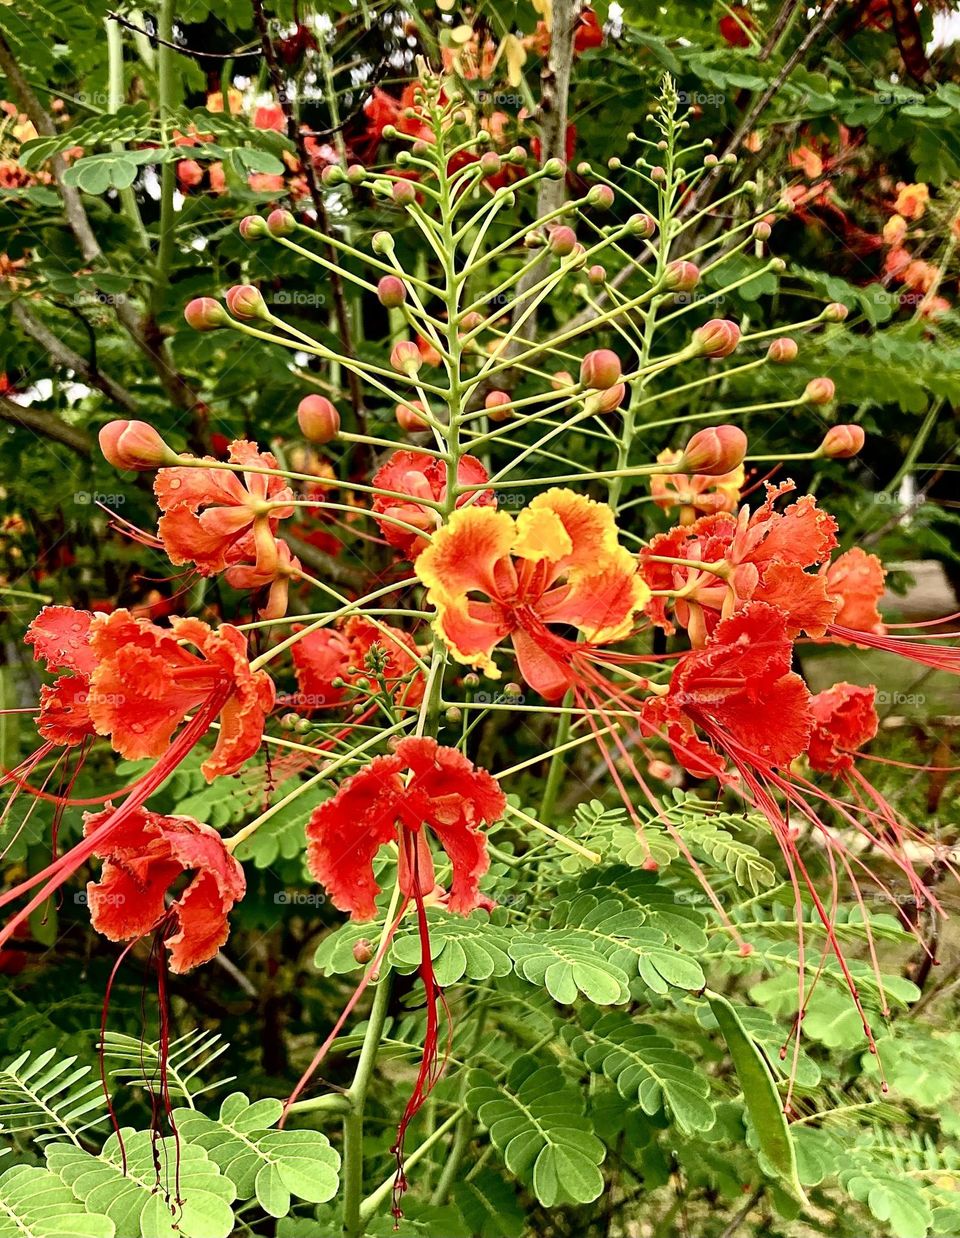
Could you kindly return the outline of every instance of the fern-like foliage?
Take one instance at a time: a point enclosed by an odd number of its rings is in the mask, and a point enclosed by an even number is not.
[[[187,1100],[192,1106],[194,1098],[222,1087],[234,1080],[235,1076],[221,1078],[211,1077],[211,1067],[231,1046],[219,1034],[201,1029],[196,1029],[170,1043],[166,1063],[166,1081],[171,1098]],[[161,1073],[160,1042],[145,1042],[125,1034],[107,1031],[103,1044],[104,1058],[112,1064],[109,1071],[115,1079],[127,1081],[133,1087],[157,1087]]]
[[[107,1115],[101,1080],[92,1076],[93,1068],[88,1064],[78,1064],[76,1056],[62,1056],[55,1047],[38,1054],[25,1051],[0,1071],[0,1125],[10,1132],[25,1133],[38,1142],[64,1137],[78,1145],[82,1134],[103,1124]]]

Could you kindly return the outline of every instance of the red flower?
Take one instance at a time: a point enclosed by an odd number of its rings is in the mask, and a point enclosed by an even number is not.
[[[865,687],[842,682],[811,697],[813,726],[808,749],[808,759],[812,769],[833,774],[853,769],[855,752],[876,735],[878,728],[878,720],[875,708],[876,686]]]
[[[90,628],[90,646],[96,664],[90,679],[89,714],[97,733],[110,736],[114,749],[128,759],[162,756],[184,717],[205,706],[212,711],[219,703],[220,729],[214,751],[201,767],[208,780],[234,772],[259,749],[266,715],[274,704],[274,685],[265,672],[250,670],[245,636],[227,623],[215,631],[197,618],[172,618],[170,629],[163,629],[123,609],[93,618]],[[192,644],[198,653],[189,652],[183,644]]]
[[[280,520],[293,514],[294,509],[286,505],[294,496],[281,478],[254,472],[235,473],[227,470],[188,466],[159,469],[153,487],[162,513],[157,532],[171,561],[175,564],[195,563],[202,576],[212,576],[233,565],[255,561],[259,570],[265,573],[277,560],[275,531]],[[270,469],[278,468],[276,458],[269,452],[260,452],[255,443],[240,439],[229,446],[230,463]]]
[[[415,533],[416,528],[431,534],[440,524],[440,515],[434,508],[423,505],[423,500],[441,503],[445,501],[447,493],[447,472],[445,462],[421,452],[402,449],[392,453],[372,479],[373,486],[394,494],[376,495],[372,504],[373,513],[391,518],[376,521],[385,540],[412,560],[428,545],[427,539]],[[489,479],[483,464],[473,456],[464,455],[458,465],[457,480],[461,486],[480,485]],[[457,508],[469,502],[471,506],[497,506],[493,490],[466,493],[457,499]],[[394,521],[400,521],[415,528],[404,528]]]
[[[584,8],[579,15],[574,38],[574,51],[578,53],[603,45],[603,31],[596,12],[591,8]]]
[[[718,27],[721,35],[728,45],[736,47],[749,47],[751,42],[749,32],[756,30],[756,24],[747,8],[740,6],[735,6],[719,20]]]
[[[122,828],[104,834],[92,853],[105,860],[99,881],[87,884],[87,894],[93,928],[112,941],[132,941],[162,927],[171,970],[180,974],[212,959],[228,938],[228,912],[246,891],[243,869],[227,850],[218,834],[210,827],[185,816],[165,816],[141,808],[126,819]],[[85,815],[84,834],[89,837],[110,819],[115,810],[110,806],[102,813]],[[165,899],[172,885],[187,871],[195,874],[168,907]]]
[[[385,658],[383,676],[397,703],[415,707],[422,701],[423,679],[420,673],[409,679],[417,664],[411,656],[415,644],[407,634],[389,625],[378,626],[362,616],[353,615],[337,628],[323,628],[306,634],[292,646],[292,655],[299,688],[298,709],[305,710],[335,707],[357,698],[332,684],[338,678],[354,683],[361,678],[373,679],[365,661],[373,646],[378,645]]]
[[[508,513],[472,506],[455,512],[416,561],[416,573],[428,588],[428,599],[436,609],[435,627],[457,660],[482,669],[494,679],[500,675],[491,656],[499,642],[510,636],[524,680],[547,699],[558,699],[575,682],[595,647],[624,639],[634,630],[634,613],[645,605],[650,593],[636,571],[635,557],[621,545],[611,509],[572,491],[556,488],[536,496],[515,520]],[[581,644],[555,629],[559,626],[578,629],[584,639]]]
[[[49,672],[66,671],[51,685],[43,685],[40,690],[40,709],[37,729],[44,739],[55,744],[76,745],[95,734],[88,707],[90,677],[96,667],[96,660],[89,642],[90,627],[93,617],[92,613],[64,606],[46,606],[26,629],[25,642],[34,646],[35,659],[44,661]]]
[[[704,648],[690,651],[677,662],[667,694],[644,702],[643,715],[652,733],[665,733],[677,760],[696,777],[709,777],[721,772],[727,752],[746,764],[763,769],[788,765],[806,749],[811,730],[810,695],[801,677],[790,670],[792,646],[783,612],[762,602],[748,602],[740,611],[719,623]]]
[[[794,637],[803,631],[812,636],[822,636],[835,617],[838,605],[823,573],[805,570],[823,565],[836,544],[836,520],[817,506],[812,495],[803,496],[780,513],[774,506],[777,499],[794,488],[792,481],[768,489],[766,501],[752,514],[744,507],[737,518],[724,514],[709,516],[656,537],[640,555],[641,572],[652,588],[683,589],[684,595],[673,608],[680,623],[687,628],[693,645],[702,646],[722,616],[730,615],[751,599],[777,607],[786,617],[788,635]],[[672,558],[700,561],[711,569],[658,563],[655,558]],[[654,622],[665,624],[665,606],[656,598],[648,612]]]
[[[506,800],[496,781],[453,748],[442,747],[429,737],[408,737],[399,741],[393,754],[379,757],[343,783],[335,796],[315,809],[307,826],[308,866],[313,876],[325,887],[335,905],[358,920],[373,917],[378,886],[373,871],[373,859],[382,845],[397,841],[400,846],[399,880],[404,893],[420,899],[435,888],[433,862],[423,829],[429,826],[450,860],[453,871],[448,910],[465,915],[480,905],[478,881],[490,865],[481,825],[494,823],[504,812]],[[401,776],[407,771],[412,775],[406,784]]]
[[[839,599],[840,605],[834,619],[836,625],[864,632],[883,634],[886,629],[878,609],[878,603],[884,592],[885,570],[879,558],[857,546],[835,558],[826,570],[825,575],[828,590],[831,596]]]

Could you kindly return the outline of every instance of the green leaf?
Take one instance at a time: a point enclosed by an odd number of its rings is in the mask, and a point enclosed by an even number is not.
[[[0,1124],[11,1131],[22,1131],[38,1142],[66,1135],[70,1137],[104,1124],[106,1118],[102,1084],[98,1077],[91,1078],[92,1066],[88,1064],[77,1065],[77,1056],[63,1056],[56,1047],[37,1054],[26,1051],[0,1071]]]
[[[578,1089],[569,1084],[557,1066],[539,1067],[534,1059],[524,1057],[514,1065],[505,1083],[498,1083],[486,1072],[471,1072],[467,1106],[489,1130],[493,1145],[501,1152],[508,1170],[531,1188],[544,1206],[551,1207],[562,1202],[587,1203],[597,1198],[603,1190],[603,1177],[599,1168],[606,1151],[583,1115],[583,1100]]]
[[[715,1121],[714,1109],[708,1098],[710,1090],[709,1080],[690,1058],[676,1049],[670,1039],[657,1033],[653,1027],[636,1021],[629,1015],[615,1010],[594,1019],[586,1010],[581,1019],[582,1026],[564,1026],[561,1035],[572,1051],[590,1071],[602,1074],[614,1082],[621,1096],[638,1102],[645,1113],[651,1116],[665,1109],[687,1135],[709,1129]]]
[[[758,1136],[761,1151],[772,1171],[801,1203],[807,1203],[798,1175],[796,1153],[777,1089],[770,1068],[761,1052],[749,1035],[731,1003],[721,995],[707,989],[705,994],[727,1044],[738,1076],[746,1107]]]
[[[512,934],[493,921],[488,913],[480,910],[465,918],[430,910],[428,917],[432,959],[437,982],[444,988],[464,980],[483,981],[507,975],[513,966],[508,951]],[[391,951],[391,960],[400,972],[409,972],[420,966],[421,946],[418,932],[409,932],[397,936]]]
[[[323,1133],[311,1130],[270,1130],[282,1116],[282,1101],[270,1098],[251,1104],[243,1093],[233,1093],[223,1101],[217,1120],[190,1109],[176,1110],[175,1117],[179,1133],[186,1142],[203,1148],[235,1187],[239,1199],[256,1198],[265,1212],[274,1217],[284,1216],[290,1211],[292,1195],[316,1204],[332,1199],[338,1189],[340,1157]]]
[[[629,1000],[628,975],[622,968],[608,961],[590,941],[574,933],[553,929],[544,933],[526,934],[510,943],[510,953],[516,965],[517,974],[532,984],[544,986],[557,1003],[572,1004],[581,995],[599,1005],[622,1004]]]
[[[106,1216],[86,1210],[70,1188],[59,1176],[41,1167],[18,1165],[6,1170],[0,1177],[0,1238],[113,1238],[116,1233],[114,1222]]]
[[[70,1144],[60,1143],[47,1147],[47,1165],[94,1211],[102,1210],[113,1222],[122,1238],[226,1238],[235,1229],[232,1205],[236,1190],[200,1146],[170,1137],[157,1140],[152,1132],[125,1130],[110,1137],[98,1157]]]

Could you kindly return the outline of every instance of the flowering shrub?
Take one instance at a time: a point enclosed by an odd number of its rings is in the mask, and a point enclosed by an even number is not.
[[[890,793],[890,770],[953,773],[948,748],[930,765],[880,752],[882,668],[898,659],[928,675],[960,672],[960,650],[939,616],[908,626],[886,621],[884,561],[850,539],[824,480],[850,477],[868,440],[860,422],[837,419],[844,381],[804,369],[810,350],[843,347],[849,307],[826,296],[796,322],[722,313],[784,270],[777,232],[811,223],[831,192],[819,179],[834,156],[811,138],[792,158],[814,185],[766,195],[760,185],[703,205],[721,163],[668,75],[639,133],[605,166],[509,144],[466,86],[553,44],[548,22],[492,48],[476,32],[397,97],[375,84],[349,148],[329,146],[277,104],[255,109],[252,128],[300,142],[274,172],[268,156],[239,162],[253,209],[235,229],[256,279],[184,297],[183,321],[223,368],[241,347],[297,378],[288,434],[229,437],[131,417],[101,419],[98,447],[131,514],[105,502],[112,538],[157,587],[126,607],[95,596],[37,606],[23,638],[43,676],[34,701],[7,709],[28,735],[3,766],[5,882],[0,971],[61,906],[92,928],[102,1006],[76,1024],[77,1056],[41,1033],[0,1076],[18,1152],[33,1135],[46,1153],[0,1174],[0,1202],[35,1233],[160,1234],[481,1234],[670,1232],[691,1183],[727,1235],[759,1204],[773,1234],[857,1209],[899,1236],[956,1229],[955,1179],[930,1125],[899,1177],[885,1160],[872,1120],[904,1124],[903,1106],[951,1096],[911,1068],[929,1046],[911,1024],[954,877],[952,846],[909,798]],[[172,139],[170,172],[186,200],[229,192],[219,137],[248,104],[224,88]],[[384,346],[303,320],[274,271],[308,263],[317,289],[353,288],[385,326]],[[883,236],[887,274],[928,297],[917,320],[936,318],[937,279],[896,258],[930,205],[925,185],[902,183]],[[249,1001],[263,1045],[260,1074],[210,1103],[234,1010]],[[310,209],[352,192],[381,224],[361,239]],[[749,6],[726,6],[716,29],[730,49],[754,49],[760,27]],[[286,917],[257,992],[238,966],[277,926]],[[605,34],[590,8],[569,31],[572,54],[590,56]],[[764,442],[782,418],[818,430],[771,456]],[[295,62],[319,48],[300,22],[271,52]],[[647,1212],[636,1203],[676,1182],[675,1203]],[[303,999],[278,1013],[277,975]]]

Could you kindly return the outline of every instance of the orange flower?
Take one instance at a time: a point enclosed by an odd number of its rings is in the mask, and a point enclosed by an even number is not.
[[[900,214],[895,214],[885,223],[882,233],[883,242],[887,245],[894,247],[899,247],[906,237],[908,230],[906,220]]]
[[[886,629],[878,609],[878,603],[884,592],[885,569],[877,556],[869,554],[859,547],[854,547],[836,558],[825,571],[827,588],[830,595],[840,600],[840,606],[834,620],[835,624],[858,631],[883,634]]]
[[[572,491],[556,488],[538,496],[514,519],[509,513],[474,506],[456,511],[416,561],[415,569],[437,611],[434,627],[458,661],[482,669],[493,678],[500,676],[491,655],[499,641],[511,637],[523,678],[547,699],[559,699],[578,677],[577,660],[595,646],[623,639],[634,629],[634,613],[646,603],[650,591],[637,574],[635,558],[621,545],[611,509]],[[555,624],[578,630],[585,641],[580,644],[555,630]]]
[[[692,523],[697,515],[736,511],[745,476],[743,466],[738,466],[734,471],[718,475],[669,473],[655,474],[650,477],[651,494],[657,506],[666,512],[676,505],[680,507],[679,522],[684,525]],[[667,465],[676,465],[684,453],[667,449],[658,455],[657,460]]]
[[[929,201],[929,189],[925,183],[918,183],[914,184],[900,183],[898,187],[898,194],[893,206],[894,211],[908,220],[918,220],[923,216]]]

